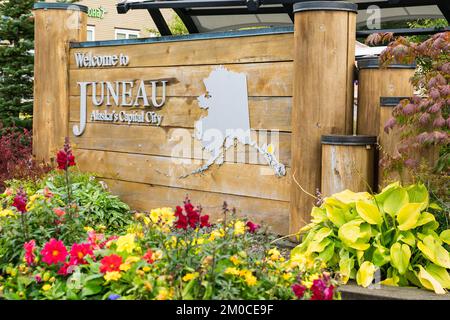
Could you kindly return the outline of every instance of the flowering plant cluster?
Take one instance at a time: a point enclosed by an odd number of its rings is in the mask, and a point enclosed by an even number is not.
[[[336,290],[337,282],[321,267],[319,262],[308,265],[309,261],[286,259],[287,254],[272,246],[267,235],[263,233],[259,225],[247,220],[234,217],[224,217],[223,221],[213,225],[201,213],[201,208],[195,208],[187,198],[182,207],[153,209],[148,213],[136,213],[132,224],[120,235],[107,235],[89,228],[84,239],[70,245],[54,237],[40,245],[33,239],[23,243],[20,263],[6,265],[0,280],[0,297],[8,299],[223,299],[315,299],[325,300],[340,297]],[[197,222],[180,227],[180,213],[186,211],[185,217]]]

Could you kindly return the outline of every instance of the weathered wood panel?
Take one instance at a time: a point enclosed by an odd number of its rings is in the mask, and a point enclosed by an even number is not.
[[[70,70],[70,95],[75,96],[79,95],[79,87],[76,82],[87,81],[111,81],[124,80],[128,81],[145,80],[169,80],[167,87],[167,96],[197,97],[205,92],[205,87],[203,81],[217,66],[213,65],[202,65],[198,66],[157,67],[137,68],[128,68],[124,69],[120,68],[106,69],[78,69]],[[277,62],[275,63],[260,63],[238,64],[230,64],[226,66],[228,70],[246,74],[248,90],[248,96],[283,96],[288,97],[292,96],[292,90],[293,62]],[[133,89],[133,95],[138,90],[135,85]]]
[[[170,66],[211,64],[248,63],[259,62],[282,61],[293,61],[293,32],[288,34],[270,35],[261,35],[249,37],[243,37],[216,39],[197,40],[143,44],[139,44],[124,46],[113,46],[89,48],[72,48],[70,56],[70,69],[77,69],[74,53],[92,53],[96,55],[111,55],[123,53],[129,56],[130,60],[129,67]]]
[[[90,97],[88,97],[87,110],[88,115],[95,110],[112,112],[129,111],[139,110],[154,111],[163,116],[163,121],[161,126],[170,127],[194,128],[194,123],[202,117],[207,115],[207,110],[200,108],[195,97],[170,97],[166,99],[166,103],[162,108],[124,107],[114,107],[116,106],[107,107],[103,106],[99,107],[94,106]],[[248,101],[249,105],[250,125],[252,129],[276,130],[290,132],[291,130],[291,115],[292,97],[250,97]],[[70,121],[74,122],[79,121],[80,105],[79,96],[70,96]],[[88,123],[92,122],[88,116]],[[120,122],[118,124],[128,125]],[[140,124],[132,124],[135,126]],[[149,124],[141,124],[145,126]]]
[[[247,196],[284,201],[289,201],[290,172],[288,168],[286,177],[278,178],[273,175],[273,171],[266,166],[247,164],[226,163],[220,166],[215,165],[203,173],[189,176],[185,178],[179,178],[198,168],[201,164],[201,160],[196,160],[114,152],[76,149],[77,162],[80,170],[93,172],[102,177],[106,178],[164,186]]]
[[[223,202],[226,201],[230,209],[234,207],[238,216],[243,217],[247,217],[253,221],[267,225],[271,231],[281,234],[287,234],[288,230],[289,210],[289,202],[263,199],[192,190],[137,183],[108,179],[104,179],[112,193],[119,195],[122,200],[131,205],[133,209],[138,210],[147,211],[153,208],[164,207],[174,207],[180,205],[187,195],[189,196],[194,205],[201,205],[204,209],[203,213],[210,215],[212,221],[216,221],[223,218],[222,209]]]
[[[78,137],[73,137],[72,140],[74,147],[83,149],[136,153],[151,155],[171,156],[184,158],[203,159],[208,159],[211,155],[202,149],[201,143],[193,137],[193,129],[159,127],[157,126],[129,126],[98,122],[89,124],[84,134]],[[252,139],[260,145],[263,143],[271,143],[275,146],[276,152],[279,151],[278,159],[285,165],[290,165],[290,133],[271,134],[264,131],[251,131]],[[253,148],[249,146],[241,146],[239,145],[227,151],[225,162],[233,162],[259,164],[267,165],[265,159]],[[71,127],[77,123],[71,122]]]

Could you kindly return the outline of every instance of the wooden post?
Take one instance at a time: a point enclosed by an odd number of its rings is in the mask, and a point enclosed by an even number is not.
[[[33,121],[33,154],[37,160],[49,162],[54,156],[56,150],[62,147],[65,138],[69,132],[69,75],[68,71],[69,61],[69,41],[86,41],[87,6],[72,4],[39,2],[34,5],[35,28],[34,98]]]
[[[295,181],[299,183],[304,190],[312,194],[320,187],[321,179],[321,148],[320,139],[322,134],[352,134],[353,82],[356,27],[356,15],[357,5],[345,2],[317,1],[294,3],[295,24],[294,41],[295,45],[294,54],[294,73],[292,119],[292,171],[295,178],[291,187],[290,210],[290,232],[295,233],[310,220],[310,213],[315,199],[302,190]]]
[[[363,58],[358,60],[358,66],[359,72],[358,79],[358,97],[357,120],[357,134],[364,135],[378,135],[378,131],[380,126],[380,109],[379,104],[381,96],[391,97],[400,96],[412,96],[414,90],[412,85],[409,80],[414,75],[415,65],[393,64],[386,68],[380,68],[378,56],[374,58]]]
[[[368,191],[372,191],[374,186],[375,148],[377,141],[377,136],[330,135],[324,135],[321,140],[322,146],[322,168],[321,191],[323,196],[329,196],[335,193],[348,189],[355,192]]]

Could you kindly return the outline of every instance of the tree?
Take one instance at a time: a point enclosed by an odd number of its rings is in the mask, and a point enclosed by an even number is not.
[[[33,74],[34,24],[31,10],[35,1],[33,0],[6,0],[0,2],[0,115],[0,122],[5,126],[13,126],[31,128],[32,120],[33,100]]]

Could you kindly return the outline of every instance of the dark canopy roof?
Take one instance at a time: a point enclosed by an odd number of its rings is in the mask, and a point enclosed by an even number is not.
[[[141,9],[147,9],[161,35],[171,35],[168,25],[159,9],[171,8],[177,13],[190,33],[201,33],[205,32],[238,30],[243,28],[289,26],[293,24],[293,4],[300,0],[149,0],[145,1],[127,0],[117,4],[117,13],[124,14],[130,10]],[[367,10],[374,6],[381,8],[381,27],[389,23],[395,26],[395,22],[409,21],[421,18],[444,18],[450,23],[450,0],[349,0],[358,5],[357,30],[367,29],[366,20],[372,14]],[[432,33],[434,30],[422,29],[415,33]],[[397,33],[409,33],[411,30],[402,30],[396,29]],[[369,30],[370,34],[377,30]],[[360,35],[365,34],[361,30]]]

